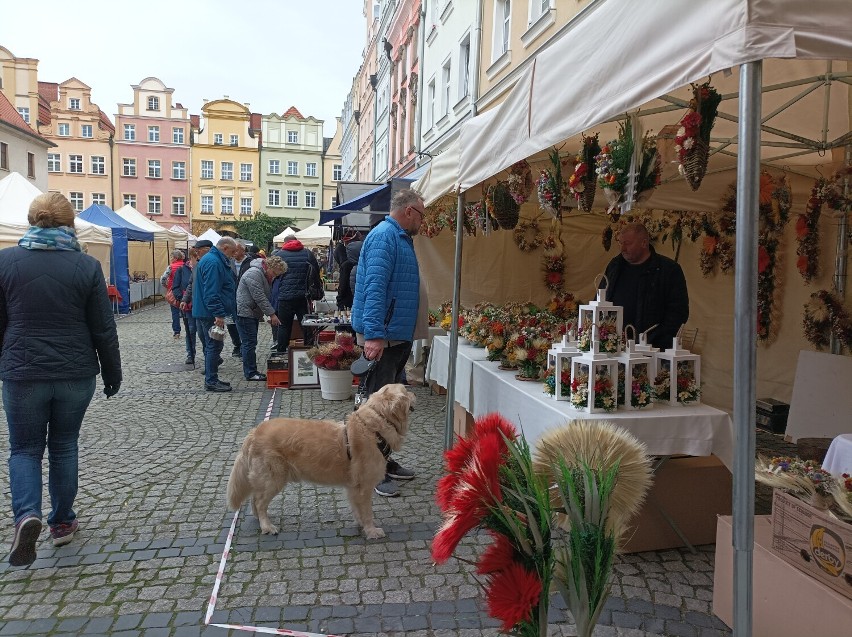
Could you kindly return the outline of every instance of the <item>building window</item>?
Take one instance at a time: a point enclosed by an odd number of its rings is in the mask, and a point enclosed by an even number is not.
[[[178,216],[186,216],[185,196],[173,196],[172,199],[172,214]]]
[[[240,163],[240,181],[245,182],[252,182],[252,164],[248,163]]]
[[[316,192],[312,191],[305,191],[305,208],[316,208]]]
[[[136,177],[136,159],[124,158],[123,161],[122,176],[129,177]]]
[[[220,166],[221,176],[221,180],[233,180],[233,162],[226,162],[222,161]]]
[[[97,205],[106,205],[105,197],[105,193],[92,193],[92,204]]]
[[[83,192],[70,192],[69,200],[73,207],[75,211],[82,211],[84,203],[83,202]]]
[[[123,194],[123,205],[130,206],[134,208],[136,207],[137,199],[135,194]]]
[[[280,160],[269,160],[268,167],[268,173],[275,175],[280,175],[281,171]]]
[[[495,7],[495,39],[493,55],[494,60],[509,51],[509,47],[511,26],[511,0],[497,0]]]
[[[148,160],[148,171],[147,176],[150,178],[161,178],[161,160]]]
[[[136,132],[134,124],[124,124],[124,141],[135,141],[136,137]]]
[[[30,178],[35,178],[35,157],[34,153],[27,152],[27,176]]]
[[[184,129],[181,127],[173,127],[173,143],[178,144],[184,144]]]
[[[238,146],[239,144],[239,136],[235,134],[231,134],[230,137],[230,146]]]
[[[332,196],[331,201],[331,207],[333,208],[337,206],[338,204],[338,200],[337,196]]]
[[[268,206],[280,207],[280,190],[276,189],[270,189],[268,192]]]
[[[313,177],[317,177],[317,164],[313,162],[308,162],[306,165],[306,176]]]
[[[148,142],[160,142],[160,130],[159,126],[148,126]]]
[[[429,82],[427,90],[427,129],[433,128],[435,124],[435,104],[436,98],[435,83],[434,79]]]
[[[92,125],[88,125],[84,124],[85,125],[81,125],[81,138],[93,138],[93,129]]]
[[[8,144],[4,142],[0,142],[0,169],[9,170],[8,149]],[[55,156],[58,158],[58,155]]]
[[[83,155],[69,155],[69,172],[79,174],[83,173]]]
[[[298,176],[298,161],[287,161],[287,176]]]
[[[61,172],[61,158],[60,154],[48,153],[48,172]],[[0,149],[5,149],[5,144],[0,143]]]
[[[147,100],[147,110],[152,111],[159,111],[159,98],[155,96],[149,96]]]
[[[333,181],[340,181],[342,178],[342,165],[338,164],[333,164]]]
[[[287,143],[298,143],[298,133],[299,132],[290,130],[291,131],[287,131]]]
[[[219,133],[215,133],[217,134],[214,134],[214,145],[223,145],[223,134]]]
[[[67,123],[59,123],[58,126],[58,135],[66,137],[70,135],[70,125]]]
[[[212,160],[201,160],[201,179],[213,179],[214,175],[214,168]]]
[[[105,175],[105,158],[102,156],[91,156],[91,174],[101,175]]]
[[[69,101],[69,109],[72,110],[81,110],[81,102],[79,98],[70,98]]]
[[[29,124],[30,122],[30,111],[29,107],[18,107],[17,110],[26,123]]]
[[[221,210],[222,214],[233,214],[233,196],[221,196]]]
[[[459,66],[459,85],[458,98],[460,100],[469,95],[470,69],[470,34],[468,34],[460,45]]]
[[[172,164],[172,179],[182,180],[186,179],[186,163],[183,161],[173,161]]]
[[[240,197],[240,215],[251,215],[253,206],[253,198],[249,197]]]
[[[213,214],[213,195],[201,195],[201,214]]]
[[[148,195],[148,214],[153,214],[158,215],[162,214],[161,197],[160,195]]]
[[[442,68],[443,91],[442,100],[442,115],[448,115],[450,105],[451,81],[451,62],[448,60]]]
[[[287,207],[298,207],[298,191],[292,190],[287,190]]]

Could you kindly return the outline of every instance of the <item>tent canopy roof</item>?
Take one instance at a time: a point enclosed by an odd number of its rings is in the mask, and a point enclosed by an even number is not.
[[[332,236],[332,228],[325,226],[321,226],[318,222],[303,230],[296,233],[294,236],[306,246],[313,247],[328,246]]]
[[[186,233],[175,232],[164,227],[146,217],[132,206],[128,204],[113,212],[128,222],[144,231],[152,232],[154,236],[154,241],[186,241],[187,237]]]
[[[124,219],[108,207],[100,204],[94,204],[79,214],[79,218],[115,230],[122,230],[126,233],[127,239],[139,241],[153,241],[154,237],[152,232],[145,231],[137,227]]]

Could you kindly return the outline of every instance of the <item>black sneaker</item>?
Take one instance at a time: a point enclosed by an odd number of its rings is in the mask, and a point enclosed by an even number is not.
[[[401,480],[405,481],[413,479],[416,475],[414,471],[401,466],[395,461],[390,458],[387,462],[387,466],[386,473],[387,477],[397,480]]]
[[[234,347],[231,356],[234,357],[241,358],[241,348],[239,347]]]
[[[251,381],[265,381],[267,380],[267,376],[262,373],[258,372],[249,376],[246,380]]]
[[[379,495],[385,497],[397,497],[400,495],[399,488],[387,475],[383,481],[374,487],[375,492]]]
[[[216,384],[210,385],[205,385],[206,391],[215,392],[228,392],[232,391],[231,386],[221,382],[217,382]]]
[[[8,560],[11,566],[27,566],[33,563],[36,558],[36,544],[42,528],[42,523],[40,519],[32,514],[23,518],[15,527],[15,534]]]
[[[185,365],[193,365],[194,367],[195,362],[194,357],[190,356],[188,356],[185,361]]]

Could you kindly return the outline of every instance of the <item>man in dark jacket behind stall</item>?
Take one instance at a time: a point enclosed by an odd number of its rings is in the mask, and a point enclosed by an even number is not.
[[[305,314],[309,312],[307,295],[308,291],[307,279],[309,264],[313,266],[314,272],[315,284],[321,287],[322,283],[319,278],[319,265],[315,256],[291,233],[284,237],[284,242],[281,249],[274,252],[274,255],[282,258],[288,266],[286,275],[279,284],[277,314],[281,324],[278,330],[277,352],[286,352],[289,346],[294,316],[301,323]],[[305,333],[304,339],[307,344],[309,339]]]
[[[611,260],[605,272],[608,281],[607,300],[624,307],[624,325],[633,325],[639,334],[654,326],[648,336],[649,343],[663,349],[671,347],[673,338],[689,317],[689,300],[684,274],[678,263],[657,253],[651,245],[648,230],[640,223],[629,223],[619,232],[618,239],[622,253]]]

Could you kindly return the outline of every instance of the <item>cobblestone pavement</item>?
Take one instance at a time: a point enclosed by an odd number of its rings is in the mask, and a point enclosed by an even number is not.
[[[351,403],[323,401],[318,390],[276,391],[243,380],[239,360],[226,355],[220,377],[233,383],[233,393],[205,393],[199,370],[154,374],[152,370],[184,360],[183,341],[172,340],[167,306],[159,304],[118,320],[125,380],[119,395],[106,401],[99,387],[87,414],[80,440],[80,489],[76,507],[81,528],[71,545],[55,549],[43,532],[36,562],[26,570],[0,565],[0,635],[191,637],[246,633],[203,626],[203,617],[233,514],[226,509],[224,496],[231,463],[247,430],[262,419],[272,399],[272,415],[341,419],[351,408]],[[437,567],[430,562],[429,545],[440,518],[434,502],[434,486],[441,469],[444,399],[418,387],[418,406],[411,423],[411,433],[398,460],[417,471],[417,479],[401,485],[403,496],[396,499],[374,498],[376,516],[388,535],[384,540],[366,542],[358,532],[342,491],[308,485],[290,485],[270,505],[271,516],[280,521],[281,534],[261,537],[256,519],[242,510],[213,621],[340,634],[438,636],[497,634],[496,624],[479,606],[477,582],[468,565],[456,559]],[[730,634],[726,626],[711,614],[714,547],[708,545],[697,552],[673,550],[624,556],[618,560],[612,594],[595,632],[596,636],[672,635],[702,637]],[[5,424],[0,435],[0,483],[3,489],[2,538],[4,553],[12,536],[7,474],[8,440]],[[552,635],[576,635],[574,624],[556,595],[550,617]],[[457,554],[471,558],[485,538],[466,538]],[[270,343],[268,328],[261,328],[260,359]],[[782,450],[777,438],[761,434],[761,443]],[[45,492],[45,516],[50,504]],[[758,505],[769,506],[765,495]]]

